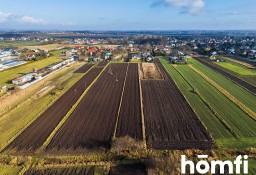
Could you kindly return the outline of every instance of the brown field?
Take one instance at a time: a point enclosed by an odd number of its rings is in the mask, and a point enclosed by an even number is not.
[[[46,147],[46,151],[53,153],[62,151],[67,152],[87,152],[87,150],[105,150],[110,148],[112,140],[115,135],[117,138],[128,136],[138,140],[142,140],[142,117],[139,80],[139,73],[138,64],[116,63],[111,63],[105,70],[84,96],[75,109],[60,128]],[[144,108],[147,147],[155,149],[188,149],[192,148],[203,149],[208,149],[214,146],[212,139],[198,118],[158,59],[156,61],[155,69],[148,69],[147,74],[154,78],[156,74],[160,75],[164,79],[151,80],[141,80],[142,90],[142,100]],[[98,66],[93,68],[47,110],[8,146],[5,150],[24,151],[24,152],[33,151],[41,147],[59,123],[77,101],[86,89],[104,68]],[[88,71],[92,65],[84,65],[77,71],[82,72]],[[106,65],[105,62],[102,66]]]
[[[166,149],[209,149],[213,147],[213,142],[210,136],[192,109],[189,105],[184,97],[172,79],[166,71],[158,59],[155,62],[159,69],[162,73],[164,80],[158,80],[154,81],[150,80],[142,80],[142,87],[144,107],[145,122],[146,134],[147,146],[150,148],[163,150]]]
[[[243,87],[253,93],[256,94],[256,87],[250,84],[235,76],[231,74],[226,71],[220,66],[214,64],[208,61],[198,58],[195,59],[204,65],[210,68],[231,80],[235,83]]]
[[[116,136],[119,137],[124,137],[128,135],[129,136],[133,138],[138,140],[142,140],[142,128],[141,113],[140,98],[139,81],[138,68],[138,64],[129,64],[125,87],[124,91],[123,98],[119,115],[119,117]]]
[[[72,168],[54,168],[36,169],[32,169],[28,170],[23,174],[26,175],[94,175],[94,171],[95,167],[86,168],[86,167],[79,168],[75,168],[71,167]]]
[[[94,65],[90,64],[86,64],[84,65],[80,68],[73,73],[85,73]]]
[[[111,168],[109,174],[110,175],[146,175],[148,174],[147,171],[146,165],[145,165],[141,163],[137,163],[135,164],[125,164],[119,165],[112,167]]]
[[[99,62],[97,66],[102,67],[103,66],[104,67],[109,63],[106,61],[101,61],[100,64]]]
[[[49,145],[47,146],[46,150],[51,151],[57,150],[84,151],[88,149],[97,149],[102,148],[106,149],[110,148],[116,122],[124,83],[128,64],[111,64],[102,74],[96,82],[90,89],[80,103],[60,129],[53,138]],[[111,71],[108,70],[111,68]]]
[[[33,151],[39,148],[46,140],[51,133],[66,114],[76,102],[85,90],[86,89],[85,84],[88,87],[98,75],[102,70],[104,68],[93,68],[85,75],[73,86],[64,94],[49,108],[40,116],[27,128],[9,145],[5,149],[5,150],[28,151]]]

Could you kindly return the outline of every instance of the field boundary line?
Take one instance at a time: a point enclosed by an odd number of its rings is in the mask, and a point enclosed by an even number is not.
[[[52,140],[55,135],[63,125],[69,117],[80,103],[84,97],[91,88],[99,78],[101,75],[105,70],[108,66],[109,65],[107,65],[94,80],[86,89],[77,101],[71,108],[68,112],[62,119],[59,123],[51,133],[41,147],[36,150],[36,151],[34,152],[39,153],[45,149],[49,144]],[[96,66],[92,66],[85,74],[86,75],[89,71],[95,67]]]
[[[223,94],[237,106],[248,115],[255,121],[256,121],[256,113],[254,112],[246,106],[224,89],[215,82],[209,78],[209,77],[205,75],[200,71],[191,65],[188,65],[188,67],[189,67],[198,74],[209,83],[213,86],[220,92]]]
[[[187,98],[180,88],[176,82],[172,77],[164,65],[164,63],[163,65],[161,60],[160,59],[161,64],[162,64],[166,71],[171,77],[176,86],[180,89],[179,90],[182,94],[189,105],[190,107],[196,115],[201,124],[203,125],[207,132],[210,136],[212,140],[215,144],[216,145],[215,139],[214,138],[208,130],[206,126],[202,121],[198,114],[191,105]],[[181,75],[181,76],[188,84],[192,89],[195,89],[185,78],[175,67],[174,65],[170,65],[168,66],[172,66],[177,73]]]
[[[23,167],[18,173],[18,175],[24,175],[26,171],[27,171],[32,168],[35,163],[35,162],[32,161],[32,157],[29,157],[29,162],[27,163],[30,163],[26,166],[27,165],[23,165]]]
[[[31,120],[23,127],[10,139],[8,140],[6,145],[0,148],[0,153],[3,152],[4,149],[11,143],[23,132],[34,122],[47,110],[59,99],[71,88],[72,88],[74,84],[80,80],[86,73],[87,74],[88,71],[90,71],[90,69],[85,73],[84,74],[79,80],[78,80],[70,87],[64,91],[62,95],[61,95],[55,99],[50,103],[45,107],[47,108],[45,108],[36,115],[36,117]],[[34,100],[30,98],[24,103],[29,102],[29,100]]]
[[[145,120],[144,112],[143,108],[144,110],[143,101],[142,89],[141,82],[142,80],[140,75],[139,76],[138,81],[139,81],[140,97],[141,111],[142,127],[142,128],[143,144],[145,149],[147,149],[146,135]],[[138,74],[140,74],[141,64],[138,64]]]
[[[88,166],[110,166],[115,163],[111,162],[99,161],[95,162],[91,161],[93,162],[84,163],[68,164],[69,163],[57,164],[49,165],[45,165],[41,168],[38,168],[41,170],[51,168],[66,168],[66,167],[70,168],[74,168]]]
[[[239,137],[237,135],[228,124],[215,110],[207,101],[207,100],[204,99],[194,86],[190,83],[188,81],[184,76],[178,69],[177,71],[176,65],[172,65],[172,66],[176,72],[180,75],[181,75],[181,76],[193,90],[194,92],[198,97],[206,106],[212,113],[223,125],[231,134],[234,138],[239,139]],[[195,113],[197,114],[195,110],[192,107],[186,97],[185,94],[184,95],[182,91],[181,91],[183,95]],[[214,141],[216,145],[217,145],[217,144],[214,138],[211,134],[212,133],[208,132]],[[203,124],[206,129],[207,129],[206,125],[200,120],[202,124]],[[175,81],[174,81],[177,86],[179,87],[176,83]],[[199,119],[201,118],[197,115]]]
[[[113,142],[116,138],[116,133],[119,120],[121,108],[122,107],[123,97],[126,86],[126,82],[129,69],[129,63],[128,63],[126,71],[125,79],[123,84],[123,88],[120,101],[119,106],[117,117],[115,126],[113,135],[112,140]]]
[[[191,108],[194,112],[200,121],[201,123],[205,128],[212,139],[215,143],[216,144],[215,140],[211,133],[212,132],[209,132],[207,127],[206,126],[203,122],[201,118],[200,118],[198,114],[191,105],[189,101],[185,95],[179,87],[175,80],[173,78],[173,80],[176,85],[180,90],[187,102],[190,106]],[[196,91],[196,95],[198,96],[200,100],[204,102],[200,97],[199,93],[196,90],[187,80],[175,67],[174,65],[171,65],[178,74],[181,75],[181,76],[188,84],[192,89]],[[215,116],[219,119],[219,117],[210,109],[211,111],[214,115]],[[210,107],[206,105],[208,108]],[[167,72],[169,73],[168,70]],[[171,76],[170,73],[169,75]]]
[[[140,162],[142,161],[134,160],[123,160],[120,162],[114,161],[112,160],[106,161],[102,160],[104,161],[94,161],[75,163],[66,163],[46,164],[42,164],[42,166],[38,166],[36,165],[33,167],[28,168],[25,170],[28,170],[32,168],[38,169],[40,170],[56,168],[75,168],[89,166],[102,166],[109,167],[118,164],[128,164],[136,162]]]
[[[224,126],[236,139],[239,139],[239,137],[232,129],[226,121],[227,120],[225,120],[221,117],[219,115],[215,110],[207,101],[207,100],[204,99],[198,91],[196,91],[197,96],[202,100],[202,101],[214,115]]]
[[[165,78],[163,74],[157,65],[156,65],[154,61],[155,66],[160,74],[161,74],[162,79],[158,79],[161,80],[166,80],[166,76]],[[158,57],[158,59],[159,59],[159,58]]]
[[[28,168],[24,166],[18,173],[18,175],[24,175],[26,171],[27,171],[31,168],[31,164]]]

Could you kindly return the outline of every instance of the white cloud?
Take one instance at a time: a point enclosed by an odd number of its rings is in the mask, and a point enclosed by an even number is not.
[[[25,15],[21,16],[15,15],[11,13],[8,13],[0,12],[0,23],[6,23],[4,22],[11,23],[18,23],[16,22],[23,24],[47,24],[47,22],[41,19],[38,19],[34,17]]]
[[[25,23],[36,24],[45,24],[46,22],[44,20],[35,18],[30,16],[23,16],[17,19],[17,21],[21,23]]]
[[[12,14],[11,16],[11,13],[6,13],[0,12],[0,22],[4,22],[11,18]]]
[[[153,7],[161,5],[172,6],[181,9],[181,12],[184,13],[188,13],[193,14],[193,15],[202,13],[202,9],[204,8],[205,4],[204,0],[157,0],[159,1],[155,1],[151,6]]]

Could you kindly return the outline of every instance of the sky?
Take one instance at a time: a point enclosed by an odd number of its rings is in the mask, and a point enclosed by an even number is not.
[[[252,30],[256,29],[256,5],[255,0],[22,0],[0,0],[0,29],[33,30]]]

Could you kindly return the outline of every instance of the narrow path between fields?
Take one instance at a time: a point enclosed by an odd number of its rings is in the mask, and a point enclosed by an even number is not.
[[[129,69],[129,63],[126,70],[126,71],[124,83],[122,93],[120,102],[119,106],[118,113],[115,126],[114,132],[112,140],[113,142],[116,138],[116,133],[119,120],[120,112],[122,104],[123,98],[124,93],[126,84],[127,76]]]

